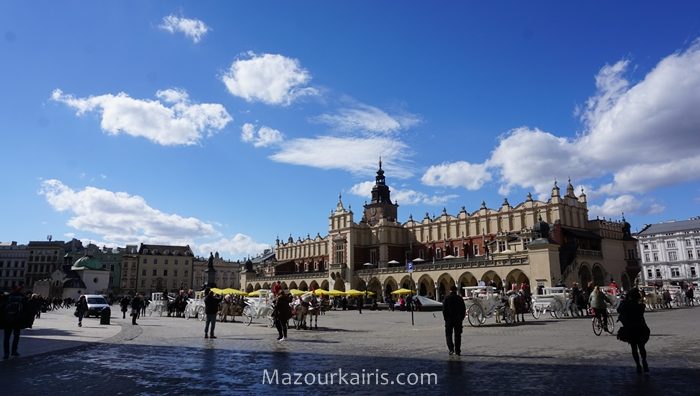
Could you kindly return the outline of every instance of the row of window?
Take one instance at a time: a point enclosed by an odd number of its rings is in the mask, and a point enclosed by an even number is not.
[[[184,283],[180,283],[176,280],[173,280],[171,284],[173,289],[180,288],[186,289],[190,286]],[[155,289],[157,286],[156,280],[152,280],[150,286],[151,289]],[[145,289],[146,285],[146,280],[141,280],[141,284],[140,287]],[[167,282],[162,282],[161,286],[163,287],[167,287]],[[131,288],[135,287],[133,280],[131,283]]]
[[[152,276],[158,276],[158,270],[153,268],[152,272]],[[163,276],[168,276],[168,270],[164,268],[162,275]],[[147,271],[146,269],[142,269],[142,274],[141,272],[142,277],[147,275]],[[176,277],[178,276],[178,270],[176,269],[174,270],[173,271],[173,276]],[[188,272],[186,269],[184,272],[184,276],[188,276]]]
[[[2,275],[5,277],[11,277],[9,276],[16,277],[23,277],[23,271],[13,270],[14,271],[6,270],[4,271],[0,271],[0,275]]]
[[[644,262],[658,262],[660,257],[658,252],[652,252],[651,255],[648,253],[644,253]],[[697,249],[694,253],[694,251],[690,249],[686,251],[686,259],[691,260],[695,258],[700,258],[700,249]],[[668,261],[678,261],[678,253],[675,251],[668,251]]]
[[[56,262],[58,257],[56,256],[34,256],[30,255],[29,258],[30,262],[34,261],[41,262]]]
[[[24,267],[25,263],[25,261],[21,260],[23,261],[15,260],[14,263],[14,267],[12,266],[13,262],[10,260],[6,261],[8,262],[2,261],[0,261],[0,268],[4,268],[5,264],[7,264],[7,268],[13,268]]]
[[[691,239],[684,239],[684,247],[691,247],[693,246],[700,247],[700,238],[694,238],[693,242],[691,242]],[[657,245],[654,241],[650,243],[643,243],[643,250],[649,250],[650,247],[652,250],[657,249]],[[676,248],[676,240],[666,240],[666,248]]]
[[[158,264],[158,260],[159,259],[155,258],[152,260],[152,264]],[[148,264],[148,260],[147,258],[143,258],[142,263],[144,264]],[[168,259],[164,259],[164,265],[168,265],[169,264],[169,260]],[[177,259],[174,260],[174,265],[178,265],[179,264],[179,260]],[[189,265],[189,260],[185,260],[184,263],[184,265]]]
[[[655,268],[653,272],[651,268],[647,268],[647,278],[652,279],[657,278],[661,279],[662,278],[661,268]],[[670,271],[672,278],[681,278],[680,268],[678,267],[671,267]],[[690,277],[694,278],[697,277],[697,270],[695,266],[690,266]]]

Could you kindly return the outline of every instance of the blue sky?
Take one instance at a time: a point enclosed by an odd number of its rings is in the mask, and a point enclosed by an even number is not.
[[[640,2],[499,2],[495,5],[407,1],[299,2],[22,2],[0,2],[0,118],[2,183],[0,241],[77,238],[111,246],[142,242],[191,244],[199,254],[214,250],[234,259],[257,253],[279,238],[325,235],[339,192],[359,220],[381,155],[393,198],[399,202],[399,220],[447,211],[455,215],[463,205],[472,213],[484,202],[497,210],[506,196],[513,206],[532,194],[546,200],[555,178],[563,188],[568,178],[588,195],[590,215],[618,219],[623,211],[635,230],[648,223],[700,215],[700,4]]]

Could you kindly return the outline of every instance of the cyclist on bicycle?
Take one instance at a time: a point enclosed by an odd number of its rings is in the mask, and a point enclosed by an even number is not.
[[[612,303],[606,294],[600,290],[599,286],[595,286],[595,287],[589,298],[589,306],[593,309],[595,317],[602,321],[603,328],[607,331],[607,322],[608,316],[607,309],[607,305]]]

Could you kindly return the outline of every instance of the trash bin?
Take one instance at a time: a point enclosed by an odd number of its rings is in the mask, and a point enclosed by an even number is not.
[[[108,325],[110,324],[111,310],[109,307],[102,309],[100,316],[100,324],[103,325]]]

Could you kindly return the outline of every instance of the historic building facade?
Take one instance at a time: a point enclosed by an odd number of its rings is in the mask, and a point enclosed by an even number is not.
[[[25,271],[29,257],[29,250],[27,245],[18,244],[14,241],[9,243],[0,243],[0,291],[8,291],[18,284],[25,282]]]
[[[400,287],[414,287],[421,294],[442,298],[453,284],[462,287],[476,284],[481,280],[502,284],[529,283],[532,288],[572,282],[606,284],[612,277],[628,289],[640,269],[635,253],[636,240],[631,237],[629,224],[624,221],[589,220],[586,196],[583,191],[577,196],[570,181],[563,196],[555,181],[550,197],[546,202],[535,200],[529,194],[525,201],[513,206],[506,199],[498,209],[488,208],[484,201],[478,210],[469,213],[464,206],[457,215],[450,215],[444,208],[440,216],[416,220],[411,217],[404,223],[398,222],[398,204],[392,201],[380,160],[370,203],[365,204],[359,222],[351,210],[345,208],[341,198],[329,217],[329,231],[327,235],[294,240],[290,237],[286,242],[276,240],[276,261],[264,265],[256,271],[249,270],[241,274],[241,283],[248,290],[270,287],[274,281],[280,280],[285,288],[368,289],[381,296]],[[411,276],[405,271],[408,260],[414,263],[415,272]]]
[[[637,234],[639,251],[642,264],[641,278],[645,284],[662,286],[679,285],[684,282],[691,284],[700,282],[700,217],[694,217],[688,220],[669,222],[647,225],[642,231]]]
[[[122,292],[128,293],[143,292],[147,294],[154,292],[173,291],[192,288],[193,274],[193,263],[195,258],[189,246],[162,245],[140,244],[138,250],[133,252],[127,250],[122,256],[121,271],[121,278]]]
[[[47,279],[51,278],[51,274],[62,266],[64,262],[65,245],[63,241],[52,241],[30,241],[28,244],[29,256],[25,273],[25,287],[31,289],[36,281]]]
[[[240,280],[239,276],[240,270],[240,262],[225,260],[221,257],[217,251],[213,255],[213,266],[215,270],[215,279],[216,287],[221,288],[240,288]],[[208,258],[201,258],[199,257],[194,259],[193,270],[193,280],[192,285],[198,289],[203,289],[208,279],[205,271],[208,267]]]

